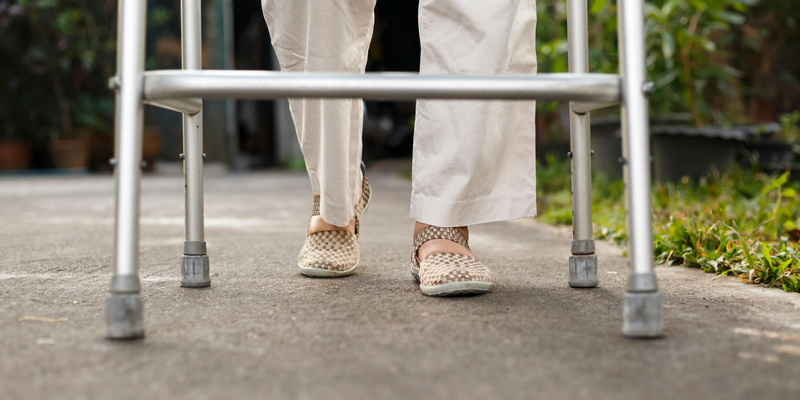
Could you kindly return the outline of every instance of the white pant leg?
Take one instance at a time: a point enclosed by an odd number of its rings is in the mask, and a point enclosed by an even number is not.
[[[364,73],[367,59],[367,52],[373,29],[375,0],[262,0],[262,8],[282,71]],[[347,226],[354,213],[354,207],[360,196],[362,175],[360,171],[363,110],[361,99],[290,99],[290,108],[314,192],[321,196],[320,216],[328,223],[339,226]]]
[[[536,214],[535,147],[535,101],[459,101],[421,100],[417,102],[413,170],[413,189],[411,203],[411,217],[417,221],[438,226],[460,226],[532,216]],[[536,19],[535,0],[420,0],[421,74],[454,73],[536,73],[535,35]]]

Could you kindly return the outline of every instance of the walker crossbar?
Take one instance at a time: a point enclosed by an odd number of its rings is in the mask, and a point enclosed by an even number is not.
[[[198,98],[173,98],[175,99],[151,100],[144,100],[144,104],[155,106],[185,114],[191,116],[199,113],[202,109],[202,99]]]
[[[588,66],[588,31],[587,0],[567,0],[569,74],[509,75],[425,75],[401,73],[368,74],[284,73],[261,71],[201,71],[201,0],[181,0],[183,70],[144,72],[146,0],[119,0],[117,76],[111,79],[111,87],[116,90],[116,208],[114,273],[107,305],[108,338],[113,339],[136,339],[145,336],[139,278],[139,206],[142,150],[143,104],[151,104],[183,113],[186,234],[183,252],[181,286],[193,288],[210,286],[209,262],[204,238],[203,207],[202,99],[359,98],[379,100],[453,99],[569,101],[573,208],[573,242],[569,258],[570,286],[580,288],[597,287],[597,259],[592,231],[590,111],[621,103],[625,192],[631,273],[623,300],[623,334],[629,337],[659,337],[663,330],[662,306],[653,267],[648,110],[648,96],[653,87],[646,84],[643,0],[617,0],[620,75],[590,74]]]
[[[223,99],[230,98],[259,100],[282,98],[361,98],[371,100],[462,99],[486,99],[563,101],[576,100],[603,102],[620,102],[620,79],[618,75],[600,74],[477,75],[422,75],[411,73],[368,73],[363,75],[257,71],[198,70],[183,70],[148,72],[144,73],[144,99],[149,100],[160,100],[197,97],[208,99]]]
[[[588,113],[592,111],[617,105],[620,103],[618,102],[605,102],[583,101],[570,101],[570,107],[571,111],[575,113],[580,115]]]

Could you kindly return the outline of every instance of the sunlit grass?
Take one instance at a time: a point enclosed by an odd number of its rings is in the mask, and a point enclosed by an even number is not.
[[[687,178],[678,183],[656,184],[652,189],[655,264],[684,265],[720,275],[733,274],[745,282],[763,284],[794,292],[800,291],[800,254],[797,250],[800,233],[800,200],[798,183],[789,181],[789,173],[773,174],[735,168],[730,173],[720,176],[708,176],[698,182],[690,182]],[[546,223],[572,225],[569,162],[563,162],[550,158],[546,164],[537,167],[537,185],[540,219]],[[595,237],[623,245],[627,242],[622,181],[596,175],[593,179],[593,220]]]

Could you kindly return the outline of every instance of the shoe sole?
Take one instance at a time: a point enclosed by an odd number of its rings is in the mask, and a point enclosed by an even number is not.
[[[353,274],[358,265],[358,260],[356,265],[349,269],[344,271],[337,271],[324,269],[320,268],[306,267],[301,266],[298,262],[298,264],[301,274],[311,277],[322,278],[335,278],[348,276]]]
[[[469,281],[465,281],[461,282],[455,282],[433,286],[428,286],[420,285],[421,291],[426,295],[439,297],[452,296],[475,295],[488,292],[492,284],[491,282]],[[420,283],[419,270],[412,263],[411,270],[412,276]]]
[[[350,269],[343,271],[336,271],[319,268],[308,267],[304,267],[298,264],[301,274],[311,277],[322,278],[337,278],[351,275],[355,272],[360,260],[360,255],[355,265]],[[372,199],[372,192],[362,213],[362,217],[366,214]]]

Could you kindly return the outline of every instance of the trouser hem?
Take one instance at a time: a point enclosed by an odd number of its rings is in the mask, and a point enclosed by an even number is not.
[[[454,202],[426,196],[412,192],[411,205],[411,218],[419,222],[440,227],[457,227],[474,225],[484,223],[531,217],[537,216],[536,201],[536,191],[518,195],[512,197],[502,197],[484,198],[461,202]]]

